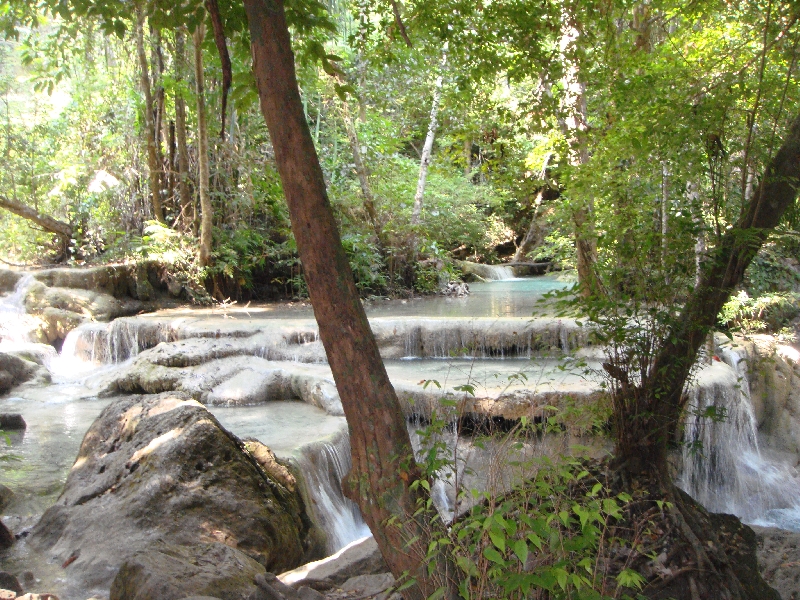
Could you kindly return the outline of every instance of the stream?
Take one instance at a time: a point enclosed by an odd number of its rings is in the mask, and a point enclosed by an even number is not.
[[[21,307],[27,280],[22,278],[13,293],[0,300],[0,351],[23,350],[39,356],[53,378],[49,385],[22,385],[0,400],[0,413],[21,413],[28,429],[7,434],[8,444],[0,450],[0,482],[15,493],[2,519],[15,534],[27,531],[58,498],[86,430],[106,405],[118,397],[121,374],[140,376],[136,366],[149,356],[163,356],[186,371],[177,385],[202,401],[224,426],[239,437],[255,437],[282,458],[293,461],[302,472],[320,522],[327,533],[330,553],[369,533],[354,504],[344,498],[338,482],[351,466],[347,430],[309,305],[232,306],[222,309],[182,308],[81,326],[68,335],[59,356],[49,347],[26,342],[22,333],[27,317]],[[463,298],[440,297],[370,302],[366,308],[389,373],[408,414],[427,416],[437,405],[436,394],[464,397],[458,386],[473,385],[476,391],[470,409],[510,419],[542,413],[540,407],[562,398],[589,397],[599,389],[602,352],[587,345],[586,335],[575,323],[544,315],[539,301],[546,292],[565,288],[570,284],[552,275],[470,284],[471,294]],[[685,437],[703,451],[682,451],[679,484],[711,510],[731,512],[750,522],[800,531],[800,480],[792,465],[761,453],[744,362],[733,348],[720,350],[723,360],[700,372],[690,393],[696,407],[723,406],[730,418],[714,424],[689,416]],[[454,514],[456,491],[440,483],[434,493],[439,511],[448,518]],[[235,360],[238,370],[208,384],[207,362],[223,365]],[[254,405],[248,386],[267,369],[271,369],[274,384],[263,383],[261,401]],[[22,540],[3,568],[22,570],[29,559]],[[563,444],[547,440],[529,450],[533,453],[564,451]],[[58,589],[59,580],[40,563],[41,579]],[[470,447],[461,451],[483,465],[491,459]],[[484,485],[478,476],[471,483]],[[452,447],[464,442],[453,438]],[[432,381],[424,390],[421,381]]]

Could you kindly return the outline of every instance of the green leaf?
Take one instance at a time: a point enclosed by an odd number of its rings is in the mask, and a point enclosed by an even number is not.
[[[526,563],[528,555],[528,548],[527,544],[525,540],[516,540],[513,546],[513,549],[515,554],[523,565]]]
[[[483,556],[493,562],[500,565],[505,565],[505,561],[498,551],[494,547],[489,546],[483,550]]]
[[[489,536],[493,543],[501,552],[505,552],[506,548],[506,542],[505,535],[494,531],[490,531]]]

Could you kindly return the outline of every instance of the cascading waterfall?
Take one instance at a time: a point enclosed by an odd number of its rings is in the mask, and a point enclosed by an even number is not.
[[[18,280],[12,293],[0,300],[0,342],[7,346],[14,344],[23,344],[32,342],[31,334],[37,327],[36,321],[28,315],[25,306],[25,302],[29,289],[35,280],[32,274],[26,273]]]
[[[406,328],[403,339],[404,358],[464,358],[497,359],[531,358],[552,354],[567,354],[587,344],[588,333],[581,328],[565,325],[560,322],[553,322],[549,327],[540,329],[527,329],[515,324],[511,327],[476,322],[469,325],[455,324],[443,324],[435,321],[428,324]]]
[[[486,265],[485,268],[488,275],[488,279],[492,281],[496,281],[513,280],[517,278],[512,267],[500,265]]]
[[[351,460],[349,434],[345,431],[328,440],[306,445],[295,456],[303,476],[304,485],[311,502],[307,503],[317,523],[328,535],[328,551],[332,553],[358,539],[372,535],[364,521],[356,504],[344,497],[341,487],[341,482],[352,466]]]
[[[800,475],[790,466],[775,463],[763,457],[758,443],[757,422],[750,397],[746,361],[731,348],[720,348],[720,355],[730,369],[717,364],[707,371],[716,371],[701,384],[690,390],[689,414],[686,419],[682,455],[682,467],[678,482],[682,488],[711,511],[735,514],[747,522],[780,527],[800,531]],[[716,418],[709,418],[708,413],[714,414]]]
[[[62,348],[62,357],[66,360],[73,359],[94,364],[116,364],[126,361],[146,349],[153,347],[163,341],[171,341],[175,338],[172,329],[168,324],[161,322],[149,323],[132,319],[120,318],[108,323],[87,323],[76,328],[67,335]]]

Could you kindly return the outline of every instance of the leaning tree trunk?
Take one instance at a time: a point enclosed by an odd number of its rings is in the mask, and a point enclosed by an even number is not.
[[[0,195],[0,208],[3,208],[34,223],[43,229],[58,236],[65,252],[69,248],[69,243],[73,233],[73,229],[71,225],[44,214],[16,200]]]
[[[154,113],[154,102],[152,94],[148,63],[144,45],[144,11],[137,6],[137,17],[135,34],[138,60],[140,71],[140,81],[145,100],[145,130],[147,150],[148,174],[152,208],[154,217],[159,221],[163,222],[163,212],[161,202],[160,168],[157,151],[157,143]]]
[[[433,146],[437,125],[438,112],[442,93],[444,71],[447,59],[447,44],[445,44],[442,56],[440,72],[435,82],[431,112],[430,113],[429,125],[421,156],[420,167],[417,187],[412,210],[411,221],[412,225],[418,225],[421,220],[421,212],[426,184],[428,169],[430,164]]]
[[[195,73],[197,100],[199,192],[200,199],[201,217],[199,257],[201,266],[207,266],[211,263],[212,241],[212,208],[209,190],[209,159],[207,121],[204,94],[204,73],[202,51],[202,44],[204,36],[204,25],[199,25],[194,34]]]
[[[435,564],[430,575],[424,558],[434,530],[414,516],[423,500],[421,488],[411,487],[414,481],[420,479],[399,401],[389,380],[359,297],[326,191],[323,175],[304,113],[297,83],[292,48],[282,0],[244,0],[251,37],[254,73],[259,93],[261,109],[269,130],[297,244],[320,333],[348,422],[353,467],[346,479],[347,494],[357,502],[392,572],[398,577],[406,572],[416,579],[416,584],[402,592],[406,599],[425,599],[440,586],[447,586],[447,568]]]
[[[703,263],[699,282],[687,302],[678,321],[665,337],[651,368],[651,378],[640,399],[628,407],[625,421],[630,423],[650,419],[653,433],[637,441],[636,427],[627,428],[617,453],[621,458],[644,469],[653,468],[666,469],[667,442],[675,437],[684,405],[683,389],[690,371],[722,307],[743,277],[746,269],[784,213],[796,200],[800,178],[800,114],[793,122],[781,147],[766,168],[765,174],[738,222],[726,232],[717,246]]]

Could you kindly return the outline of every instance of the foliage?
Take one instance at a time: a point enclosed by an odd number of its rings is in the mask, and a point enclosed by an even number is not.
[[[800,314],[800,295],[796,293],[779,293],[766,294],[753,298],[748,295],[746,291],[742,290],[736,296],[732,296],[722,309],[719,319],[721,324],[733,331],[749,334],[761,332],[775,332],[789,324],[789,322]]]
[[[524,419],[508,433],[497,432],[471,438],[447,433],[453,425],[446,418],[433,414],[429,425],[418,431],[420,442],[417,459],[426,477],[415,484],[429,490],[434,486],[452,486],[459,490],[457,503],[463,510],[431,546],[427,559],[433,564],[438,553],[446,553],[456,566],[459,595],[463,598],[561,598],[582,599],[631,598],[645,581],[632,569],[612,564],[603,557],[621,551],[629,543],[612,534],[613,528],[619,525],[631,496],[623,493],[612,494],[589,472],[585,459],[561,456],[553,458],[530,453],[545,435],[562,435],[558,427],[535,425]],[[476,447],[492,456],[491,463],[482,465],[481,481],[500,482],[483,489],[464,489],[471,470],[457,448]],[[419,510],[435,523],[441,518],[441,509],[428,500]]]

